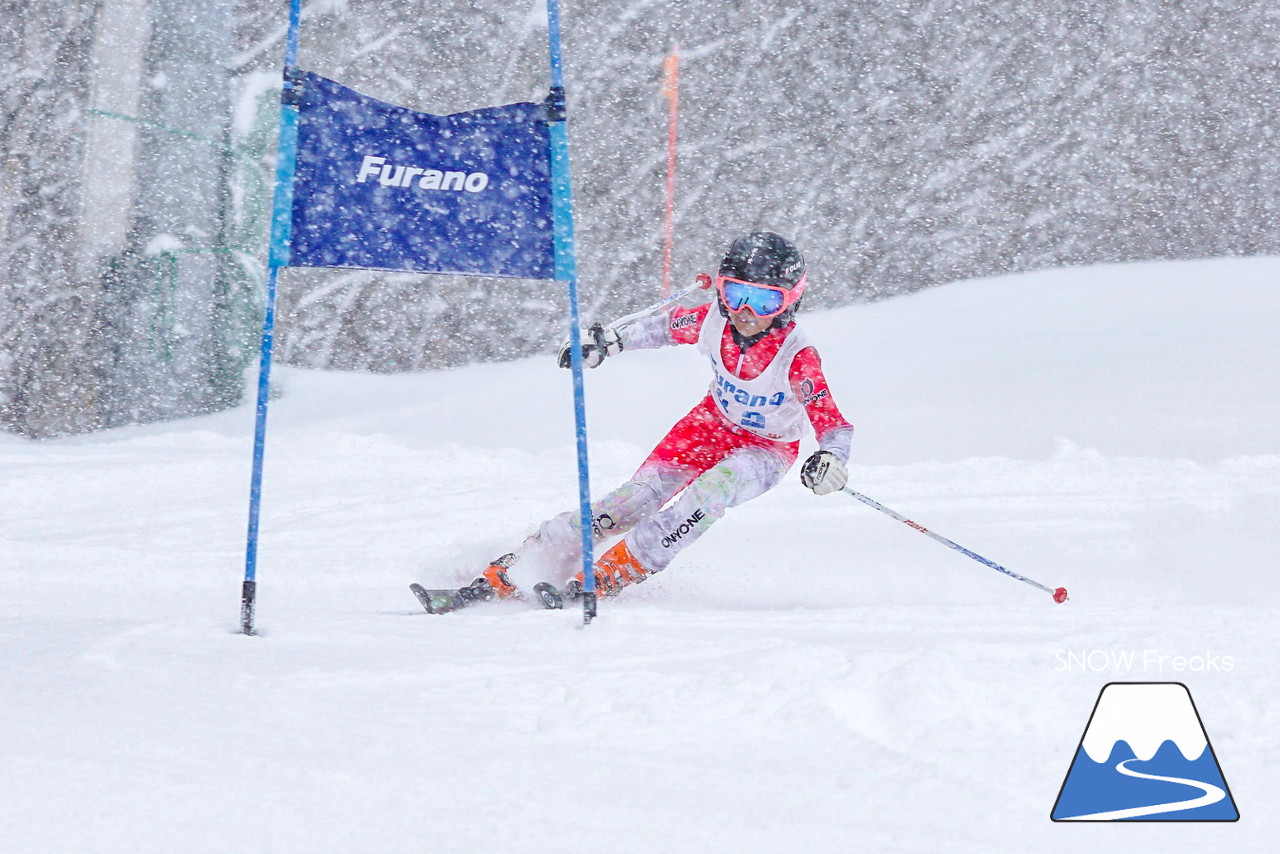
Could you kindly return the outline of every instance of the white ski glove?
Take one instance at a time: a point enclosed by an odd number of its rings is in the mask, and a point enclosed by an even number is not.
[[[829,451],[820,450],[815,452],[806,460],[801,469],[802,484],[818,495],[825,495],[842,489],[848,481],[847,467],[835,454]]]
[[[617,330],[597,323],[585,331],[581,347],[583,365],[587,368],[597,368],[606,357],[619,354],[623,348],[622,340]],[[570,368],[572,363],[570,343],[567,339],[562,345],[558,354],[558,363],[561,368]]]

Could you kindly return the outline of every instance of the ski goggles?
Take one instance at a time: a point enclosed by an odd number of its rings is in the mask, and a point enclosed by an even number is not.
[[[761,320],[779,315],[796,302],[802,294],[807,280],[807,273],[804,273],[796,285],[789,290],[780,286],[756,283],[724,276],[717,276],[715,281],[718,292],[728,310],[736,312],[748,307]]]

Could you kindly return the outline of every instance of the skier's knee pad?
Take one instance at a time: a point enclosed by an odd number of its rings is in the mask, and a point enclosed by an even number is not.
[[[774,453],[765,450],[749,448],[736,451],[720,463],[710,469],[695,481],[691,488],[697,490],[708,507],[718,505],[722,514],[724,508],[736,506],[759,496],[776,486],[791,464]]]
[[[726,507],[730,506],[735,492],[736,473],[729,467],[722,464],[710,468],[692,483],[680,501],[685,504],[686,496],[691,499],[690,504],[699,508],[706,514],[715,518],[722,516]]]
[[[657,512],[663,503],[662,496],[657,488],[647,480],[632,480],[628,481],[596,503],[593,524],[597,538],[613,536],[629,531],[639,522]]]

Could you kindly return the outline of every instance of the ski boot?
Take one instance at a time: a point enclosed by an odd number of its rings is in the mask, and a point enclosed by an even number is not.
[[[654,573],[643,567],[628,549],[625,540],[621,540],[596,560],[593,567],[597,596],[612,597],[618,595],[622,589],[629,585],[641,582]],[[583,573],[579,572],[567,582],[562,592],[563,597],[572,600],[580,598],[583,592]]]
[[[410,589],[427,612],[431,614],[444,614],[479,603],[500,599],[519,599],[524,598],[518,588],[512,584],[506,574],[506,569],[513,565],[517,557],[515,554],[507,554],[495,560],[469,584],[460,588],[444,589],[428,589],[417,583],[410,584]]]
[[[508,553],[492,561],[490,565],[466,587],[460,589],[464,597],[476,601],[488,601],[494,599],[523,599],[521,591],[509,580],[506,570],[516,562],[517,554]]]

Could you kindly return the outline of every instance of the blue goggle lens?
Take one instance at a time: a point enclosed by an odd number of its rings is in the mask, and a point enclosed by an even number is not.
[[[733,311],[738,311],[747,306],[758,316],[762,318],[780,313],[784,306],[786,297],[782,291],[725,279],[722,290],[726,306]]]

